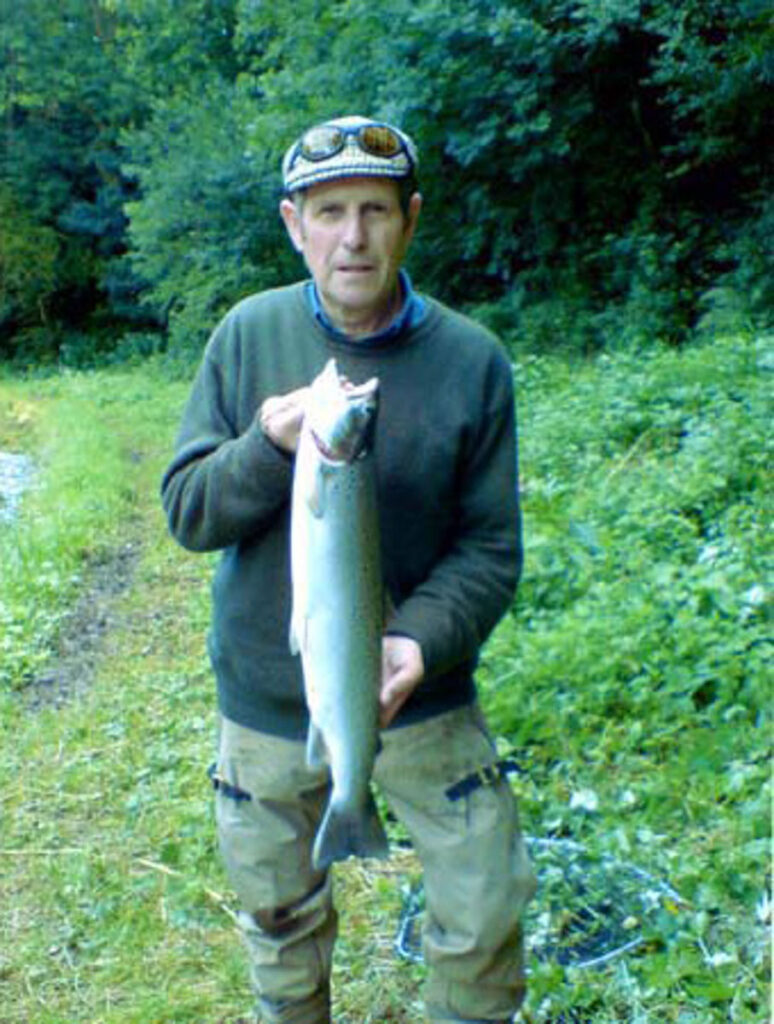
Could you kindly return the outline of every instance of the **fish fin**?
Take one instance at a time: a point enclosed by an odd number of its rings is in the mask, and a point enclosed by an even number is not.
[[[314,771],[323,767],[327,764],[327,748],[322,731],[311,720],[310,722],[307,736],[306,755],[306,762],[308,767]]]
[[[369,792],[366,804],[356,811],[340,808],[333,802],[329,805],[316,837],[313,850],[313,864],[317,870],[326,870],[333,862],[345,860],[350,856],[385,859],[389,854],[389,843],[380,819],[373,796]]]
[[[298,655],[306,649],[307,643],[307,635],[308,617],[304,614],[299,614],[292,610],[289,631],[289,647],[292,655]]]
[[[311,478],[305,497],[306,503],[312,515],[316,518],[322,518],[325,508],[325,493],[326,477],[328,473],[324,464],[320,463],[317,467]]]

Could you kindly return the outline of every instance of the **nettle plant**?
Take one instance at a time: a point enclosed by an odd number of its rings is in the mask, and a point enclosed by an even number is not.
[[[522,432],[522,473],[526,547],[525,574],[516,605],[486,648],[481,679],[504,745],[522,757],[524,772],[518,783],[526,827],[533,835],[580,842],[587,855],[621,859],[668,879],[685,902],[641,920],[647,943],[604,977],[576,977],[565,1007],[583,1008],[595,1021],[629,1019],[632,1006],[654,1007],[648,1020],[677,1020],[668,1007],[693,1007],[691,1020],[757,1020],[761,1011],[770,905],[764,891],[769,840],[768,743],[771,600],[767,579],[772,554],[765,513],[770,352],[742,337],[686,350],[600,357],[593,364],[536,358],[518,369]],[[551,993],[558,967],[538,965],[535,990]]]

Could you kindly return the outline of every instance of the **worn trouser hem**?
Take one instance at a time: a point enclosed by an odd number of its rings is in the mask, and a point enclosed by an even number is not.
[[[259,998],[257,1006],[258,1020],[262,1024],[330,1024],[330,993],[326,990],[316,993],[303,1001],[278,1003]]]
[[[512,1014],[505,1016],[500,1016],[496,1018],[464,1018],[457,1016],[427,1016],[428,1024],[512,1024],[514,1018]]]
[[[436,992],[428,992],[425,999],[425,1013],[430,1024],[509,1024],[521,1006],[526,995],[526,984],[514,984],[506,990],[480,985],[475,988],[454,983],[436,987]]]
[[[428,1016],[428,1024],[512,1024],[514,1017],[510,1014],[506,1016],[500,1016],[496,1018],[463,1018],[456,1016]]]

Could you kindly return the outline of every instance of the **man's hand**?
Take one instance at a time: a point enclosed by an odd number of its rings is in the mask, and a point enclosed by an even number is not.
[[[291,454],[297,450],[299,436],[304,414],[304,403],[308,388],[304,387],[280,396],[269,397],[262,404],[259,415],[259,420],[262,430],[277,447]]]
[[[424,677],[424,663],[420,645],[414,639],[404,636],[384,636],[382,642],[382,677],[380,697],[380,724],[383,729],[388,726],[408,698]]]

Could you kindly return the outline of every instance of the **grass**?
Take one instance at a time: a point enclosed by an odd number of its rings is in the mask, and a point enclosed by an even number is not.
[[[767,531],[768,353],[742,338],[709,347],[616,356],[585,364],[533,358],[519,368],[528,566],[519,602],[487,645],[481,673],[485,704],[504,747],[515,747],[527,771],[517,781],[527,833],[574,839],[594,857],[616,857],[668,879],[685,901],[648,918],[643,948],[595,972],[535,961],[525,1019],[534,1022],[738,1022],[756,1024],[767,1019],[770,837],[769,540]],[[187,387],[151,364],[143,368],[24,381],[0,377],[0,448],[30,451],[39,465],[39,484],[27,494],[19,524],[0,535],[0,731],[0,1024],[237,1024],[249,1011],[250,997],[232,900],[217,857],[206,768],[213,752],[214,696],[204,645],[211,560],[177,550],[167,537],[156,493]],[[391,948],[405,880],[417,873],[411,856],[400,853],[385,865],[346,864],[335,876],[342,918],[334,981],[338,1024],[419,1021],[422,968],[396,960]],[[130,584],[117,597],[85,688],[61,701],[32,698],[72,620],[73,597],[93,584],[93,567],[129,540],[139,553]],[[539,895],[533,913],[554,913]]]
[[[0,584],[0,622],[3,638],[0,685],[22,686],[47,659],[76,593],[82,589],[91,569],[138,529],[153,488],[146,467],[146,449],[155,435],[168,433],[167,393],[142,375],[66,375],[25,383],[0,379],[0,438],[6,447],[33,451],[37,466],[36,483],[25,496],[24,515],[0,532],[0,564],[4,567]]]

